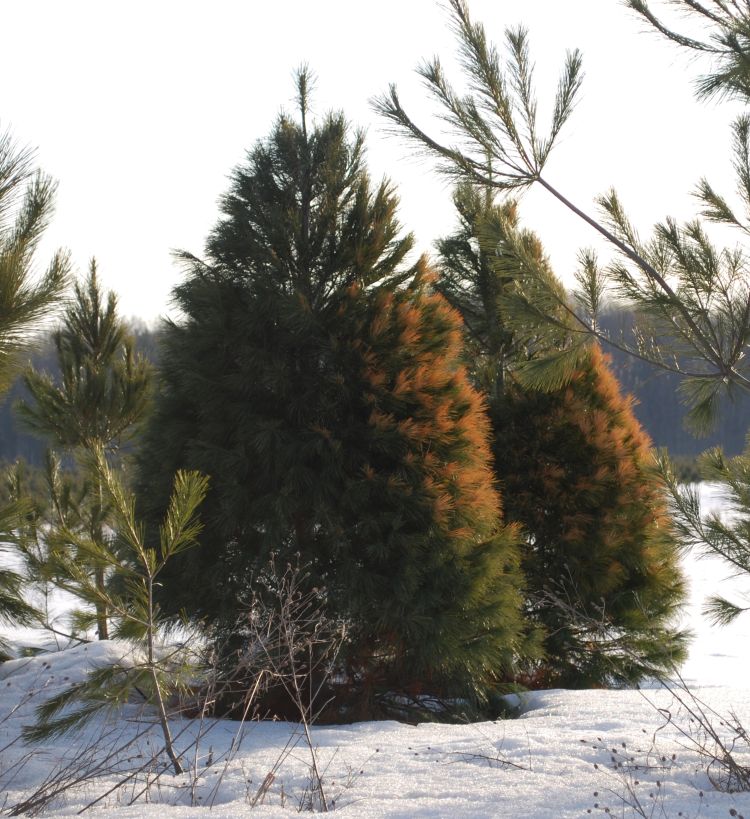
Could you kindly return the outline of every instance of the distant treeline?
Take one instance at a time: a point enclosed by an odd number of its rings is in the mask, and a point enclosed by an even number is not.
[[[711,446],[721,446],[728,455],[736,455],[742,451],[750,423],[750,395],[744,393],[733,400],[725,398],[716,429],[705,437],[697,438],[687,431],[684,424],[685,412],[679,397],[679,377],[656,369],[647,363],[610,348],[606,351],[611,355],[615,373],[624,391],[633,395],[636,399],[635,414],[651,437],[655,446],[667,448],[674,458],[692,458]],[[14,411],[14,406],[25,394],[20,377],[0,405],[0,463],[22,459],[33,465],[42,465],[46,443],[24,431]],[[155,363],[158,353],[157,331],[140,324],[133,329],[138,351]],[[35,367],[54,374],[56,368],[56,358],[51,336],[30,357]],[[609,312],[602,321],[603,326],[615,334],[630,325],[629,314],[623,310]]]
[[[636,398],[635,414],[652,439],[655,446],[667,448],[674,458],[693,458],[710,447],[721,446],[727,455],[736,455],[743,451],[746,436],[750,427],[750,394],[742,391],[733,398],[723,396],[717,424],[709,434],[698,438],[684,427],[685,410],[680,400],[680,376],[656,368],[648,363],[610,347],[607,351],[612,358],[613,368],[624,392],[632,394]],[[632,316],[627,310],[611,310],[601,320],[602,326],[615,338],[632,326]]]

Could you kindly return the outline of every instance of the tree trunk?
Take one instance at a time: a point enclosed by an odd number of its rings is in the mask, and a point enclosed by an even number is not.
[[[108,626],[108,612],[106,603],[99,601],[96,605],[96,614],[98,639],[103,640],[109,639]],[[105,574],[103,568],[97,567],[94,572],[95,578],[95,582],[97,590],[102,593],[104,592]]]

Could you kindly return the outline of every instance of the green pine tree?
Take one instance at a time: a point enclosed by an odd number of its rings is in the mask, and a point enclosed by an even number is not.
[[[111,470],[104,448],[93,446],[89,453],[91,473],[112,511],[109,521],[111,528],[106,537],[68,529],[64,521],[59,521],[46,532],[47,538],[55,544],[61,574],[60,587],[95,605],[98,611],[112,612],[118,619],[117,636],[130,642],[135,650],[132,663],[107,666],[91,671],[86,679],[69,687],[36,708],[37,724],[23,729],[27,741],[40,741],[81,727],[98,713],[121,707],[136,693],[155,709],[164,742],[164,749],[177,776],[184,771],[174,744],[169,723],[168,699],[188,690],[198,670],[189,650],[161,651],[158,642],[164,621],[154,598],[154,590],[161,572],[173,557],[193,545],[201,527],[196,512],[206,492],[207,480],[196,473],[176,473],[173,491],[155,543],[151,544],[144,538],[144,528],[135,515],[135,498],[122,484],[120,476]],[[105,588],[87,568],[93,564],[107,567],[123,581],[122,591]]]
[[[30,398],[18,405],[19,414],[30,429],[45,437],[54,445],[85,459],[101,449],[112,456],[133,433],[137,424],[144,417],[149,395],[150,366],[133,351],[133,341],[117,312],[115,294],[110,292],[105,302],[99,284],[94,261],[84,286],[76,284],[75,299],[66,310],[62,327],[55,333],[54,339],[61,376],[59,382],[48,374],[29,370],[24,379]],[[93,484],[81,522],[94,542],[104,545],[109,511],[97,472],[92,477]],[[100,639],[108,639],[107,606],[102,598],[97,605],[97,631]],[[106,582],[107,566],[95,561],[89,567],[102,593]]]
[[[464,98],[453,89],[437,59],[427,62],[419,70],[451,128],[450,144],[441,134],[426,134],[403,109],[395,85],[375,105],[415,146],[435,157],[447,175],[504,193],[539,186],[608,242],[618,258],[602,270],[589,252],[581,269],[578,305],[572,306],[563,294],[557,306],[569,313],[578,343],[570,346],[571,356],[580,357],[579,347],[595,338],[652,361],[654,366],[683,375],[683,393],[694,429],[705,430],[715,418],[721,391],[736,389],[750,390],[747,308],[750,294],[743,257],[732,248],[716,248],[700,219],[681,225],[669,218],[657,225],[649,240],[641,240],[615,190],[597,198],[601,217],[587,215],[546,178],[546,164],[574,108],[582,82],[582,55],[576,50],[567,55],[556,95],[550,125],[546,130],[539,120],[528,33],[523,27],[506,29],[503,53],[491,42],[481,24],[472,21],[466,0],[449,0],[450,13],[472,94]],[[630,6],[647,18],[657,29],[688,48],[717,57],[718,67],[702,80],[703,93],[727,93],[747,100],[749,54],[746,15],[738,9],[719,3],[715,12],[695,3],[676,1],[712,31],[706,40],[691,39],[669,30],[651,13],[645,0],[629,0]],[[740,211],[702,178],[696,190],[704,219],[728,225],[746,235],[750,193],[750,117],[743,113],[733,124],[733,163],[737,173]],[[636,307],[641,323],[634,342],[611,337],[599,327],[595,307],[605,287]],[[543,374],[533,367],[530,381],[553,387],[559,377],[552,366]],[[529,300],[527,314],[538,317],[547,311],[546,304]],[[523,274],[543,285],[533,264]],[[461,134],[462,150],[454,149],[455,133]],[[547,291],[544,302],[555,299],[555,292]]]
[[[309,123],[309,71],[298,75],[298,118],[282,113],[267,138],[257,143],[233,174],[231,187],[221,202],[222,218],[208,240],[206,261],[182,253],[187,273],[174,294],[183,319],[165,325],[160,356],[160,388],[140,456],[140,497],[150,518],[158,520],[169,493],[170,476],[179,468],[196,469],[212,478],[202,515],[206,525],[199,548],[171,565],[176,579],[166,586],[164,605],[176,611],[184,607],[193,614],[234,621],[239,600],[250,600],[249,577],[275,553],[317,555],[319,509],[328,507],[334,490],[326,472],[319,430],[328,426],[342,387],[330,362],[331,337],[339,325],[338,309],[350,284],[378,287],[392,286],[413,274],[403,261],[413,245],[411,235],[402,236],[396,216],[397,199],[387,179],[374,187],[364,166],[362,134],[353,132],[341,114],[331,112],[319,122]]]
[[[582,80],[582,56],[577,50],[567,54],[548,129],[540,124],[528,34],[523,27],[506,29],[502,51],[493,44],[482,25],[472,20],[466,0],[449,0],[449,12],[457,37],[459,54],[471,91],[467,96],[456,93],[437,59],[424,63],[419,70],[450,129],[450,135],[426,132],[405,112],[394,85],[375,105],[419,150],[436,157],[446,175],[508,193],[538,186],[607,242],[616,259],[602,270],[591,252],[585,254],[574,305],[563,296],[557,306],[568,313],[578,341],[566,350],[580,360],[580,347],[597,339],[682,377],[681,394],[689,409],[688,420],[693,431],[704,432],[716,421],[721,393],[750,392],[750,282],[742,246],[717,247],[705,223],[717,223],[738,232],[743,242],[750,228],[750,116],[744,111],[732,124],[732,162],[737,178],[735,202],[717,191],[705,177],[699,180],[695,192],[700,205],[699,217],[681,225],[670,217],[655,226],[651,236],[642,240],[614,189],[596,199],[599,215],[587,213],[547,178],[547,162],[576,103]],[[678,0],[660,5],[678,9],[696,24],[694,35],[679,19],[674,25],[646,0],[628,0],[628,5],[658,33],[696,56],[708,58],[710,68],[698,81],[699,97],[731,97],[745,103],[750,102],[750,20],[743,3],[706,3]],[[639,320],[633,338],[613,337],[602,330],[596,316],[605,289],[633,307]],[[548,365],[535,364],[518,373],[529,384],[555,390],[573,370],[566,354],[557,354]],[[517,306],[528,316],[558,318],[544,303],[531,299]],[[523,265],[523,275],[543,284],[537,264]],[[696,523],[686,538],[689,543],[711,527]],[[669,486],[672,479],[667,468],[664,477]],[[725,485],[730,495],[735,491],[730,481]],[[547,303],[555,294],[549,290],[544,298]]]
[[[298,80],[299,119],[282,114],[269,137],[252,148],[222,203],[223,218],[209,238],[205,263],[183,253],[188,273],[174,293],[183,318],[165,328],[161,358],[161,387],[140,456],[140,495],[154,521],[168,494],[168,476],[178,468],[196,469],[211,477],[199,547],[166,569],[162,605],[175,612],[181,609],[232,631],[238,612],[252,600],[252,578],[275,552],[287,561],[297,554],[313,581],[326,588],[331,612],[354,620],[350,669],[361,663],[370,680],[413,684],[423,673],[440,685],[475,676],[477,689],[508,663],[522,641],[513,532],[500,526],[498,500],[489,483],[480,403],[461,375],[456,344],[460,332],[450,311],[414,291],[396,296],[396,289],[419,269],[403,264],[412,237],[400,237],[395,214],[397,199],[387,181],[374,188],[363,166],[361,135],[353,136],[338,113],[308,124],[308,75],[303,71]],[[381,395],[363,374],[369,361],[382,374]],[[461,493],[484,498],[473,513]],[[416,496],[411,504],[400,492],[410,485]],[[424,362],[436,369],[431,387]],[[456,472],[455,485],[445,473],[449,466]],[[419,389],[409,385],[419,369]]]

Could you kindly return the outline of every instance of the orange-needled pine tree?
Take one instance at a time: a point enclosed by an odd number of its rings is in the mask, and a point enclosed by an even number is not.
[[[519,571],[518,528],[504,525],[489,452],[490,428],[483,396],[471,385],[463,363],[462,321],[441,295],[430,289],[430,275],[420,276],[410,288],[368,296],[354,287],[341,310],[340,349],[349,394],[336,436],[345,478],[337,512],[343,535],[335,544],[335,581],[330,592],[341,597],[355,626],[348,664],[355,678],[374,681],[376,688],[452,694],[472,692],[480,697],[500,675],[509,673],[518,655],[528,649],[520,608],[523,582]]]
[[[539,685],[588,686],[631,681],[662,672],[683,660],[686,654],[686,634],[675,627],[675,616],[684,596],[684,583],[679,568],[676,542],[661,485],[656,478],[649,440],[633,414],[631,398],[623,396],[602,351],[595,345],[564,388],[545,393],[510,386],[492,409],[496,471],[504,488],[507,519],[518,522],[528,534],[523,564],[528,586],[528,615],[545,629],[545,661],[535,666],[530,681]]]
[[[684,656],[684,635],[673,629],[673,616],[684,596],[675,545],[659,482],[651,471],[650,446],[599,349],[579,346],[577,356],[568,354],[573,341],[570,326],[557,300],[565,298],[564,290],[553,274],[538,237],[520,227],[515,202],[494,203],[491,191],[459,185],[454,198],[460,220],[457,232],[438,243],[441,265],[437,287],[465,318],[472,376],[489,397],[495,471],[503,493],[506,517],[524,529],[523,567],[527,585],[526,615],[545,631],[545,661],[530,664],[522,678],[534,684],[587,685],[634,679],[666,669]],[[536,320],[518,307],[521,301],[541,294],[533,289],[544,280],[544,291],[557,293],[547,309],[555,323]],[[546,391],[534,390],[528,381],[546,381]],[[531,281],[524,273],[533,267],[538,273]]]

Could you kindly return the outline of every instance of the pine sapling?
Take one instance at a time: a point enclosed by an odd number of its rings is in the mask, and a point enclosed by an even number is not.
[[[146,361],[134,353],[134,341],[117,312],[117,302],[114,293],[104,294],[99,286],[96,265],[93,260],[85,284],[75,286],[75,297],[66,310],[62,327],[53,335],[60,378],[30,369],[23,378],[31,400],[18,404],[18,411],[28,428],[46,438],[54,445],[82,460],[88,458],[99,448],[113,455],[134,432],[146,409],[149,393],[150,369]],[[81,507],[85,511],[91,538],[105,547],[108,511],[103,488],[94,476],[89,476],[92,486],[86,504]],[[109,613],[102,595],[96,605],[96,622],[99,639],[109,639]],[[95,556],[89,568],[102,592],[107,582],[106,567]]]
[[[170,696],[184,687],[183,682],[195,672],[195,667],[186,656],[176,663],[177,652],[159,653],[156,641],[165,621],[154,601],[154,587],[160,573],[171,558],[193,545],[200,529],[196,511],[206,492],[208,480],[195,472],[177,472],[173,492],[159,535],[157,548],[148,545],[144,527],[135,517],[135,499],[109,465],[100,448],[94,454],[91,467],[113,512],[113,534],[101,543],[61,527],[51,532],[49,537],[56,542],[69,542],[77,552],[87,552],[119,578],[123,592],[101,587],[85,566],[71,559],[64,572],[71,580],[61,580],[60,585],[87,600],[104,604],[116,617],[116,634],[134,644],[138,659],[130,665],[119,664],[93,671],[87,679],[70,687],[37,708],[38,723],[24,730],[27,741],[37,741],[80,727],[101,711],[123,705],[136,691],[156,708],[167,754],[176,775],[184,771],[174,747],[169,727],[166,703]],[[78,703],[77,709],[60,716],[63,708]]]

